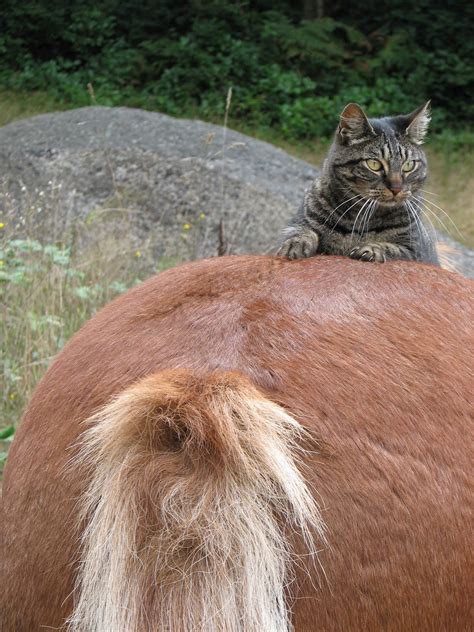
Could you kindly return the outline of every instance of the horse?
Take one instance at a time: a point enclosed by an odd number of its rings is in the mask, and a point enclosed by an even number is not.
[[[4,474],[2,535],[4,579],[0,597],[5,632],[30,632],[47,629],[88,632],[464,632],[471,629],[469,590],[470,513],[468,428],[471,418],[473,284],[459,275],[427,265],[399,261],[372,264],[335,256],[293,261],[263,255],[221,257],[189,263],[161,273],[115,299],[86,323],[61,351],[37,387],[13,441]]]

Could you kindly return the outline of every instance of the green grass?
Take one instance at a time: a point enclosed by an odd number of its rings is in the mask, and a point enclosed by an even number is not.
[[[131,215],[124,214],[120,217],[105,213],[96,215],[91,222],[77,224],[64,238],[62,243],[49,244],[32,236],[18,240],[9,234],[8,216],[2,224],[0,239],[0,301],[3,307],[0,329],[3,386],[0,403],[0,470],[15,428],[35,386],[69,338],[95,313],[110,300],[150,275],[179,263],[177,259],[154,260],[151,245],[144,241],[139,247],[129,238]]]
[[[8,90],[2,90],[0,87],[0,127],[16,120],[44,113],[74,108],[74,104],[69,104],[62,102],[48,94],[43,92],[16,92]]]

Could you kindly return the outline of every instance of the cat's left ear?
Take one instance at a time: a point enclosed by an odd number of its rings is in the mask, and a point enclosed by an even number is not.
[[[416,144],[422,144],[426,135],[431,117],[430,101],[427,101],[425,104],[410,114],[406,116],[408,124],[405,132],[412,141]]]
[[[357,103],[349,103],[344,109],[340,116],[340,120],[338,128],[338,138],[345,144],[354,144],[368,140],[375,135],[375,132],[362,108]]]

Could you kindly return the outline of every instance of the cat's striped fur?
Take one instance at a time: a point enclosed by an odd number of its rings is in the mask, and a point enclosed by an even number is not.
[[[422,221],[419,194],[427,175],[427,159],[421,147],[430,120],[428,103],[410,114],[369,120],[359,105],[349,103],[342,113],[334,140],[320,174],[306,194],[300,211],[283,232],[283,241],[277,254],[293,259],[311,256],[318,253],[344,255],[363,260],[382,261],[389,259],[419,260],[439,265],[436,253],[434,232]]]

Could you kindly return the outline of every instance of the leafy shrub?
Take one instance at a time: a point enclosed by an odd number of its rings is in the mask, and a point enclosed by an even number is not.
[[[468,26],[473,7],[441,4],[422,0],[415,6],[406,0],[368,0],[363,8],[338,1],[324,4],[326,14],[321,19],[304,19],[302,8],[285,0],[230,3],[225,0],[180,3],[164,0],[158,3],[109,0],[97,3],[90,0],[72,0],[68,3],[28,0],[22,3],[5,0],[0,28],[0,84],[12,90],[44,90],[66,104],[83,105],[90,102],[87,86],[92,83],[96,102],[106,105],[136,105],[177,115],[198,115],[211,120],[222,116],[227,89],[233,86],[233,119],[260,127],[277,129],[288,138],[328,137],[333,131],[339,110],[350,100],[358,101],[374,115],[410,111],[429,98],[433,98],[435,132],[440,132],[447,127],[460,130],[474,117],[472,49]]]

